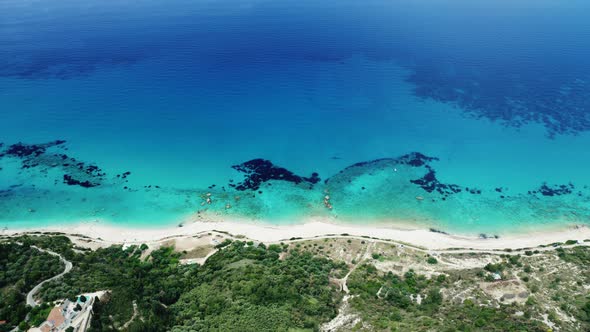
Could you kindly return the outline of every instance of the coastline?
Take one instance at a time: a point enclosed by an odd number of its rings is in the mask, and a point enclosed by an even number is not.
[[[437,232],[430,229],[403,228],[404,224],[388,227],[382,224],[362,225],[335,223],[322,219],[311,219],[299,224],[285,225],[272,225],[267,223],[235,220],[229,221],[199,221],[183,224],[183,226],[141,229],[136,227],[119,226],[97,221],[30,229],[10,229],[1,231],[0,235],[11,236],[28,233],[57,232],[72,236],[83,236],[107,244],[130,244],[153,243],[176,238],[189,237],[204,233],[215,231],[227,233],[266,243],[278,242],[296,238],[306,239],[347,235],[399,242],[431,250],[439,250],[453,248],[487,250],[531,248],[569,240],[576,240],[581,242],[590,238],[590,228],[586,226],[573,226],[504,235],[497,238],[485,238]]]

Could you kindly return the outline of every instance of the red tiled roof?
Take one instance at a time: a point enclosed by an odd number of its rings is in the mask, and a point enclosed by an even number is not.
[[[62,314],[61,308],[60,307],[56,307],[52,309],[47,318],[47,321],[53,324],[54,327],[57,327],[61,325],[65,322],[65,318]]]

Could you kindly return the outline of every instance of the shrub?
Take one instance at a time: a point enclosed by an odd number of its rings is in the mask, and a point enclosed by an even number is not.
[[[489,263],[483,268],[486,270],[493,273],[499,273],[503,271],[504,269],[504,265],[501,263],[495,264]]]
[[[231,244],[232,242],[233,241],[229,239],[225,239],[222,243],[216,245],[215,248],[220,249],[225,247]]]
[[[513,255],[508,258],[510,264],[511,264],[515,265],[519,263],[520,256],[518,255]]]

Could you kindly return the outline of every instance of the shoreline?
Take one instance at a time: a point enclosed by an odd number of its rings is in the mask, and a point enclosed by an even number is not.
[[[243,236],[249,239],[267,243],[285,241],[293,238],[302,239],[341,236],[353,236],[394,241],[432,250],[437,250],[453,248],[486,250],[531,248],[569,240],[576,240],[581,242],[590,238],[590,228],[586,226],[573,226],[504,235],[497,238],[492,237],[484,238],[479,237],[444,233],[425,228],[402,228],[406,225],[393,224],[389,227],[383,224],[361,225],[335,223],[320,219],[312,219],[299,224],[279,225],[239,221],[198,221],[185,224],[181,227],[142,228],[109,224],[98,221],[84,222],[29,229],[9,229],[0,231],[0,235],[11,236],[43,232],[56,232],[71,236],[84,236],[108,244],[135,244],[159,242],[175,238],[190,237],[202,233],[216,231]]]

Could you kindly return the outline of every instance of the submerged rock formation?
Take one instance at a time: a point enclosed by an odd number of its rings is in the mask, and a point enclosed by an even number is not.
[[[262,183],[272,180],[288,181],[296,184],[307,183],[312,186],[320,181],[319,174],[314,172],[310,177],[303,177],[295,174],[285,168],[274,165],[271,161],[263,159],[254,159],[241,164],[232,166],[232,168],[244,174],[245,179],[241,182],[237,184],[230,183],[229,186],[241,191],[252,190],[258,190]]]
[[[63,153],[59,153],[53,149],[65,149],[66,140],[57,140],[40,144],[27,144],[20,142],[7,146],[5,150],[0,151],[0,158],[14,158],[20,160],[22,170],[33,169],[38,169],[42,173],[46,173],[48,169],[57,168],[64,172],[63,183],[67,185],[78,186],[88,188],[99,186],[104,182],[106,175],[98,166],[80,161]]]

